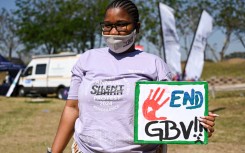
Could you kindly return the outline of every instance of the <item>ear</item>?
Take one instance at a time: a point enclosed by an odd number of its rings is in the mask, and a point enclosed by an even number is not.
[[[139,22],[137,22],[136,25],[136,33],[140,33],[139,32],[141,26],[141,23]]]

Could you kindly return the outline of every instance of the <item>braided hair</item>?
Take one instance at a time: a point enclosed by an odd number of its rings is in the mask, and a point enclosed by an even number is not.
[[[121,8],[125,10],[132,18],[135,23],[138,23],[139,21],[139,14],[137,6],[130,0],[115,0],[109,4],[106,9],[107,12],[108,9],[115,8]]]

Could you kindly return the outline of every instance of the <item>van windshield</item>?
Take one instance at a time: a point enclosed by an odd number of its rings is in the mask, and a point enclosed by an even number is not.
[[[32,73],[33,67],[31,67],[33,66],[29,67],[24,71],[23,76],[27,76],[32,75]]]

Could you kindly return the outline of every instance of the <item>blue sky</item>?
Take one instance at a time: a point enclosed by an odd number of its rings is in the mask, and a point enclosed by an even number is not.
[[[0,8],[13,9],[17,8],[15,6],[15,0],[0,0]]]
[[[217,44],[216,48],[214,49],[217,49],[219,51],[221,50],[223,42],[224,42],[224,35],[220,32],[222,31],[213,31],[213,32],[209,38],[208,39],[209,42],[213,42],[210,44]],[[235,51],[245,51],[245,49],[241,44],[239,41],[235,41],[231,43],[226,53],[227,54],[228,54]],[[16,9],[15,2],[15,0],[0,0],[0,8],[5,8],[9,10],[12,9]]]

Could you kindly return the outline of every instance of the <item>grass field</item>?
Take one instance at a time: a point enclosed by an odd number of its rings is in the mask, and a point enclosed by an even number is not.
[[[169,153],[244,153],[245,151],[245,118],[244,120],[245,114],[245,91],[235,91],[231,92],[218,92],[215,99],[209,98],[209,110],[210,110],[220,115],[218,118],[216,118],[215,132],[209,140],[209,144],[204,146],[192,145],[169,145]]]
[[[61,113],[65,103],[65,101],[50,97],[43,99],[28,97],[22,98],[14,97],[8,98],[4,97],[0,97],[0,153],[39,153],[46,152],[46,148],[51,145],[56,131]],[[216,120],[215,132],[209,140],[209,145],[168,145],[168,153],[244,153],[245,151],[245,91],[233,91],[231,92],[216,92],[215,100],[213,97],[209,97],[209,109],[220,115]],[[241,77],[245,78],[245,61],[233,62],[229,63],[226,62],[222,63],[205,63],[203,75],[204,78],[208,78],[212,76],[228,76]],[[64,153],[70,153],[70,143]]]
[[[244,79],[245,79],[245,59],[234,58],[229,60],[216,63],[210,62],[205,62],[203,70],[202,76],[201,76],[203,80],[209,79],[211,77],[240,77]]]

